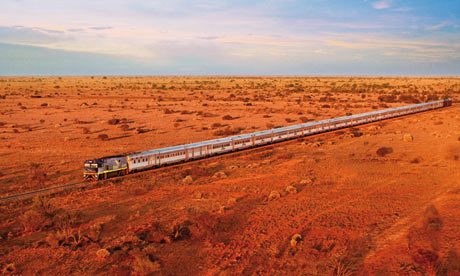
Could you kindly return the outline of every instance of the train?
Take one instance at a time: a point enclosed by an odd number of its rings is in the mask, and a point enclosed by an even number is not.
[[[134,153],[103,157],[84,161],[84,170],[83,177],[86,179],[96,180],[105,179],[116,176],[120,176],[136,172],[168,165],[195,160],[212,156],[246,149],[265,145],[282,141],[316,134],[378,121],[439,108],[450,106],[453,102],[448,98],[441,100],[394,108],[335,118],[295,125],[239,135],[193,143],[155,149]]]

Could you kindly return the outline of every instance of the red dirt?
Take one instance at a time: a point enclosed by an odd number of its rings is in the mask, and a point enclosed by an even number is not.
[[[97,183],[86,189],[74,190],[40,200],[7,203],[0,206],[0,271],[6,274],[41,275],[55,274],[60,275],[157,275],[311,275],[458,275],[460,271],[460,220],[460,144],[459,79],[455,78],[223,77],[98,77],[37,78],[0,78],[0,121],[0,138],[3,146],[0,150],[0,196],[8,195],[80,180],[85,159],[210,139],[236,132],[244,133],[274,127],[404,105],[448,95],[455,101],[452,107],[292,141],[254,150],[141,173]],[[404,134],[410,134],[414,141],[403,141]],[[98,139],[101,134],[107,134],[107,140]],[[381,148],[392,148],[379,154]]]

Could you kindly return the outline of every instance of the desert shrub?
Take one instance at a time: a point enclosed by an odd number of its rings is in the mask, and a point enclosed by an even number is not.
[[[306,123],[313,120],[314,119],[308,119],[307,117],[303,116],[298,119],[303,123]]]
[[[267,123],[266,126],[268,129],[272,129],[275,128],[275,125],[271,123]]]
[[[124,131],[128,131],[130,127],[128,127],[130,126],[126,124],[122,124],[120,127],[120,129],[122,129]]]
[[[167,108],[164,110],[164,114],[172,114],[173,112],[173,111]]]
[[[288,124],[289,123],[297,121],[290,118],[285,118],[285,120]]]
[[[321,108],[330,108],[331,106],[327,104],[323,105],[322,104]]]
[[[137,128],[136,131],[139,135],[140,134],[148,132],[149,130],[142,128]]]
[[[224,120],[233,120],[234,118],[230,115],[225,115],[221,118]]]
[[[85,127],[83,127],[82,130],[83,134],[89,134],[90,132],[89,128]]]
[[[446,150],[446,156],[445,154],[446,159],[455,161],[459,161],[460,159],[460,146],[456,145],[450,145]]]
[[[208,171],[201,167],[195,166],[193,167],[192,167],[188,173],[191,176],[192,180],[195,179],[197,179],[201,177],[208,177],[212,175]]]
[[[116,124],[120,123],[120,120],[115,118],[108,120],[108,124],[112,125],[116,125]]]
[[[427,102],[431,101],[434,101],[439,100],[439,96],[436,94],[430,94],[428,95],[427,96],[426,100]]]
[[[214,134],[216,136],[226,136],[239,134],[245,128],[240,127],[236,127],[230,128],[232,127],[227,127],[227,128],[214,131],[213,135]]]
[[[36,169],[38,170],[35,170],[32,176],[32,180],[36,181],[39,184],[41,184],[45,182],[47,178],[47,174],[42,170]]]
[[[398,99],[400,102],[409,103],[416,103],[414,104],[420,103],[420,100],[415,97],[411,95],[405,94],[401,94]]]
[[[28,210],[30,211],[26,211],[23,215],[19,217],[19,220],[23,227],[25,232],[33,232],[42,229],[50,224],[50,220],[42,213],[39,212],[35,210]]]
[[[51,214],[50,215],[52,222],[52,224],[58,228],[59,229],[63,229],[70,228],[74,226],[79,223],[80,219],[80,213],[73,211],[60,208],[55,211]]]
[[[134,271],[135,272],[141,275],[149,275],[156,272],[160,272],[160,264],[157,258],[155,257],[151,254],[136,249],[131,252],[131,254],[134,258],[133,262],[132,267]]]
[[[19,219],[19,220],[23,226],[25,231],[35,231],[40,230],[46,227],[56,226],[57,228],[62,229],[68,228],[78,223],[80,218],[79,213],[59,208],[56,201],[47,197],[36,197],[33,201],[31,210],[26,211]]]
[[[354,271],[352,270],[350,262],[346,261],[341,258],[333,256],[329,261],[329,264],[328,264],[331,270],[331,275],[336,276],[342,276],[353,275]]]
[[[377,155],[383,157],[388,154],[392,153],[393,152],[393,148],[389,147],[383,147],[379,148],[376,152]]]
[[[11,273],[11,274],[15,272],[16,270],[14,263],[10,263],[6,264],[2,270],[2,273],[5,275]]]
[[[414,158],[413,161],[412,159],[410,163],[415,164],[417,164],[421,162],[422,161],[418,158]]]
[[[425,230],[430,231],[438,231],[442,229],[443,223],[440,217],[439,213],[434,205],[431,205],[426,208],[424,215],[424,219],[423,222]]]
[[[46,238],[46,242],[52,247],[65,246],[69,247],[74,250],[86,244],[88,240],[87,236],[81,233],[81,230],[76,231],[76,230],[69,228],[64,229],[55,231],[50,233]]]
[[[412,254],[411,256],[414,262],[420,266],[425,270],[425,275],[434,276],[439,275],[439,256],[437,252],[431,250],[419,249],[418,249],[416,253]]]
[[[456,251],[451,249],[447,254],[441,261],[440,267],[439,271],[440,275],[460,275],[460,258],[457,253]]]
[[[47,103],[43,103],[42,105],[41,103],[41,107],[47,107],[49,105]]]
[[[109,138],[110,137],[106,134],[99,134],[97,138],[101,140],[102,141],[107,141]]]
[[[213,128],[218,128],[222,126],[223,125],[217,122],[215,123],[214,123],[210,126]]]
[[[76,119],[73,121],[77,124],[89,124],[93,122],[90,121],[84,121]]]
[[[290,153],[288,154],[284,154],[277,156],[277,159],[284,159],[289,160],[293,158],[294,154]]]
[[[109,255],[110,257],[110,253],[107,249],[103,248],[101,249],[99,249],[96,253],[96,254],[98,257],[103,259],[108,257]]]
[[[392,94],[393,95],[383,95],[378,97],[378,100],[382,102],[391,103],[393,103],[397,101],[397,99],[396,95]]]
[[[33,209],[49,217],[55,216],[54,215],[58,209],[58,205],[56,201],[47,197],[42,196],[38,196],[34,198],[32,206]]]
[[[191,234],[191,232],[188,226],[190,226],[190,223],[186,222],[185,222],[181,224],[176,224],[173,228],[173,230],[170,236],[173,241],[176,241],[190,238]]]
[[[51,247],[56,248],[60,246],[66,239],[68,235],[66,231],[62,230],[56,230],[58,231],[54,231],[48,234],[46,238],[46,241]]]
[[[350,129],[350,136],[353,137],[359,137],[363,135],[364,134],[357,129]]]

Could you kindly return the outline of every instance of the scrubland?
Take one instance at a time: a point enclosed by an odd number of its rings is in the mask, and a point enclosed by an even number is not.
[[[81,181],[83,160],[99,157],[199,141],[243,133],[451,97],[454,103],[451,107],[290,141],[250,150],[89,184],[87,187],[0,205],[0,270],[3,274],[24,275],[235,275],[460,275],[460,108],[460,78],[382,77],[96,77],[54,77],[0,78],[0,197]]]

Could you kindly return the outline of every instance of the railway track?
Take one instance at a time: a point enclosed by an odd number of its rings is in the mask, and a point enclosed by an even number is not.
[[[121,178],[130,178],[153,172],[158,173],[164,172],[166,170],[170,171],[172,169],[181,169],[185,165],[201,164],[202,163],[211,162],[216,159],[237,157],[244,154],[245,155],[252,152],[256,152],[265,151],[269,149],[273,149],[275,144],[287,144],[295,142],[298,140],[302,140],[309,136],[321,137],[321,136],[330,134],[345,129],[349,129],[354,127],[358,127],[362,125],[369,125],[378,123],[382,121],[374,121],[372,122],[366,122],[359,125],[347,126],[342,128],[327,130],[323,132],[313,134],[300,137],[296,137],[286,140],[278,141],[268,144],[258,146],[237,151],[218,154],[212,156],[176,164],[167,165],[153,170],[146,170],[123,176],[114,177],[107,180],[93,181],[83,181],[57,186],[50,187],[3,197],[0,198],[0,203],[16,200],[26,199],[34,197],[38,195],[47,195],[54,194],[68,190],[78,188],[85,188],[93,184],[100,183],[102,184],[106,182]],[[403,115],[386,119],[383,121],[389,121],[417,114],[421,112],[415,112],[413,113],[405,114]]]
[[[274,148],[274,144],[287,144],[296,142],[299,138],[295,139],[287,140],[254,148],[250,148],[245,150],[217,155],[201,159],[199,159],[183,163],[169,165],[157,168],[153,170],[146,170],[123,176],[113,177],[107,180],[91,181],[83,181],[45,188],[18,194],[6,196],[0,198],[0,203],[16,200],[26,199],[34,197],[38,195],[50,195],[72,189],[81,188],[85,188],[88,186],[96,184],[101,184],[122,178],[127,179],[153,173],[161,174],[162,172],[180,169],[187,165],[199,164],[212,162],[216,159],[229,158],[237,157],[242,155],[246,155],[251,152],[261,152],[272,149]]]

